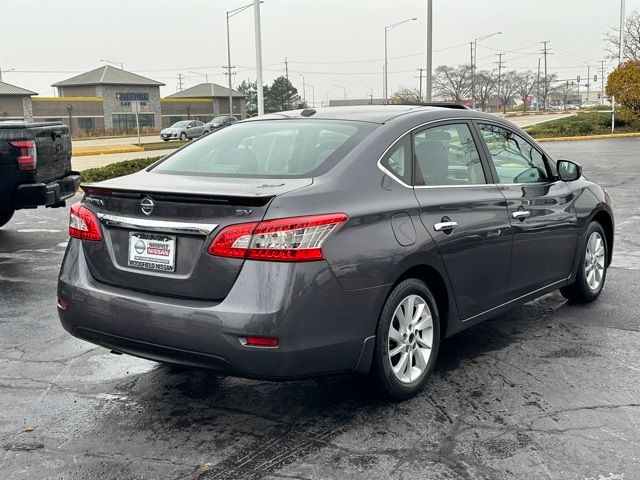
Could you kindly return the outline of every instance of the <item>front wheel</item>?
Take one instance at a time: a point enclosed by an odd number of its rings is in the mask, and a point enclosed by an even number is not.
[[[593,222],[587,227],[586,241],[580,253],[578,270],[574,283],[560,289],[561,294],[566,298],[571,301],[583,303],[595,300],[600,294],[605,282],[607,270],[608,248],[605,232],[600,223]]]
[[[0,227],[4,226],[7,222],[8,223],[16,211],[12,209],[0,209]]]
[[[180,140],[182,141],[186,141],[187,139],[187,134],[184,132],[183,131],[180,135]]]
[[[440,333],[439,316],[435,300],[427,285],[420,280],[412,278],[403,281],[394,288],[384,304],[377,327],[375,348],[371,376],[376,385],[388,396],[397,400],[405,400],[415,395],[424,386],[434,367],[438,352]]]

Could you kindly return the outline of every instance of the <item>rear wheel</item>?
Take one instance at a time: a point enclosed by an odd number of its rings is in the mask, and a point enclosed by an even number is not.
[[[187,134],[184,132],[183,131],[180,135],[180,140],[182,141],[186,141],[187,139]]]
[[[388,396],[397,400],[403,400],[412,397],[424,386],[434,367],[438,351],[440,334],[439,325],[439,317],[435,300],[426,283],[414,278],[403,281],[394,288],[385,303],[378,324],[371,376],[376,385]]]
[[[4,226],[11,219],[15,212],[15,210],[11,209],[0,209],[0,227]]]
[[[561,294],[570,301],[579,302],[589,302],[595,300],[601,292],[605,282],[606,277],[608,253],[608,247],[604,230],[599,222],[592,222],[587,229],[586,241],[580,254],[580,262],[574,283],[560,289]]]

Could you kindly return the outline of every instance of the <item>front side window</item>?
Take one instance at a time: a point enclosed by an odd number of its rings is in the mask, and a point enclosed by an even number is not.
[[[367,135],[375,128],[375,124],[354,121],[294,120],[270,120],[238,123],[231,128],[222,129],[191,144],[168,157],[152,170],[157,173],[237,177],[296,177],[303,178],[322,173],[336,164]]]
[[[470,185],[485,184],[486,180],[479,153],[469,127],[466,123],[443,125],[426,129],[414,135],[414,152],[416,163],[416,185],[438,186],[451,185]]]
[[[480,124],[479,128],[490,152],[490,156],[498,176],[499,183],[507,184],[520,183],[535,183],[548,181],[549,177],[543,155],[522,137],[511,131],[499,126],[488,124]]]

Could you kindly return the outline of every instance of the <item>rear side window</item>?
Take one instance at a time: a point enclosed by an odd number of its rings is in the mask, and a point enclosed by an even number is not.
[[[464,124],[452,124],[433,127],[422,131],[414,135],[414,153],[416,161],[416,185],[438,186],[451,185],[467,185],[486,184],[486,179],[478,150],[468,125]]]
[[[549,177],[543,155],[522,137],[507,129],[492,124],[479,124],[480,131],[486,143],[500,183],[506,184],[519,183],[535,183],[548,181]]]
[[[304,177],[322,173],[335,165],[367,135],[374,129],[377,125],[363,122],[310,120],[272,120],[241,122],[213,133],[191,144],[172,155],[155,167],[153,171],[157,173],[238,177]]]
[[[406,184],[411,184],[411,153],[410,136],[407,135],[397,143],[385,154],[380,163],[387,170]]]

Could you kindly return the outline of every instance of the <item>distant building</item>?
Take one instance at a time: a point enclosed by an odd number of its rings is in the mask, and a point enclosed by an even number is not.
[[[385,99],[381,98],[366,98],[362,99],[351,99],[333,100],[329,100],[329,107],[338,106],[349,106],[372,105],[382,105],[386,104]]]
[[[0,81],[0,121],[5,120],[21,120],[32,121],[33,117],[32,110],[32,101],[31,97],[37,93],[8,83]]]
[[[178,121],[192,118],[207,122],[215,116],[229,113],[229,89],[213,83],[201,83],[166,97],[162,99],[162,118],[163,128]],[[232,89],[233,109],[233,115],[239,118],[246,118],[246,96],[242,93]]]
[[[55,97],[34,97],[37,93],[0,81],[0,120],[60,121],[70,127],[72,135],[76,136],[81,133],[130,133],[136,131],[136,111],[141,129],[157,131],[178,121],[192,118],[207,122],[217,115],[229,113],[229,89],[213,83],[203,83],[161,99],[159,90],[163,83],[108,65],[81,74],[54,84],[59,94]],[[233,104],[233,114],[239,118],[246,118],[246,96],[240,92],[232,90]]]
[[[155,129],[161,128],[161,112],[159,87],[165,84],[112,66],[107,65],[53,84],[58,89],[59,97],[41,97],[34,103],[34,118],[38,120],[59,120],[71,125],[72,131],[99,129],[121,131],[131,131],[136,128],[135,111],[137,106],[140,126]]]

